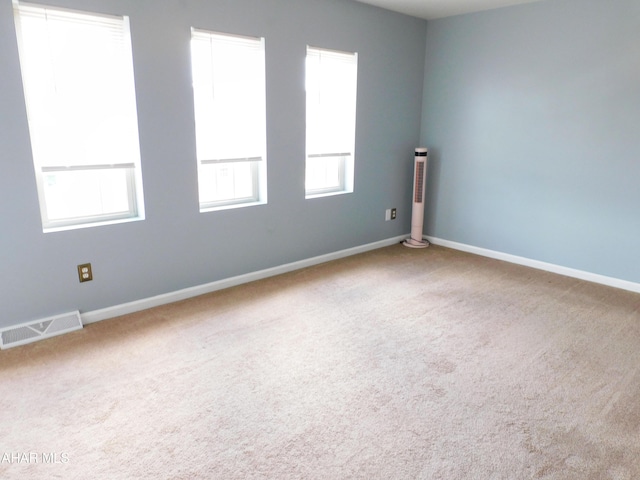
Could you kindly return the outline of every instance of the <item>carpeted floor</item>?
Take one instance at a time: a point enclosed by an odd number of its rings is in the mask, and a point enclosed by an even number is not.
[[[0,479],[433,479],[640,479],[640,295],[433,246],[425,250],[410,250],[398,245],[96,324],[57,338],[0,352]]]

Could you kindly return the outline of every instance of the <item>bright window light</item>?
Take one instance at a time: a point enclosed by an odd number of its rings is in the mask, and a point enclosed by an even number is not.
[[[192,29],[191,47],[199,189],[200,210],[204,211],[221,207],[239,206],[266,202],[266,119],[264,39],[223,34]]]
[[[354,151],[356,115],[357,71],[357,54],[307,47],[306,70],[306,177],[305,185],[307,197],[338,193],[353,192]]]
[[[81,226],[119,220],[143,218],[142,189],[135,92],[128,18],[93,14],[15,2],[14,8],[33,157],[44,230]]]

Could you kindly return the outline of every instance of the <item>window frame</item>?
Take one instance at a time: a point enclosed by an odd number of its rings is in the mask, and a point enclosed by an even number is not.
[[[354,191],[355,144],[357,117],[357,93],[358,53],[317,47],[307,45],[305,69],[306,124],[305,159],[305,199],[350,193]],[[350,135],[348,149],[341,148],[337,151],[331,151],[332,149],[322,149],[322,151],[310,151],[309,140],[310,135],[309,126],[311,122],[309,116],[309,64],[310,55],[325,55],[342,57],[344,60],[349,59],[348,63],[353,63],[353,84],[352,99],[353,103],[350,107],[353,112],[353,123],[348,126],[354,131]],[[309,187],[309,173],[311,169],[310,162],[322,159],[338,158],[337,174],[338,180],[337,184],[327,185],[320,187]]]
[[[129,164],[113,164],[114,165],[67,166],[59,167],[53,166],[41,167],[40,174],[36,174],[37,185],[39,196],[42,200],[40,205],[44,231],[54,231],[103,225],[131,221],[139,219],[138,204],[136,192],[136,178],[135,165]],[[126,170],[127,209],[119,212],[78,216],[80,217],[68,217],[58,220],[49,218],[49,210],[46,200],[46,190],[45,183],[47,174],[54,172],[64,173],[93,171],[98,170],[120,170]]]
[[[346,193],[347,189],[347,185],[346,181],[348,165],[346,160],[352,156],[350,152],[345,152],[341,153],[333,153],[311,154],[307,154],[306,167],[307,173],[310,169],[309,162],[316,162],[322,159],[338,158],[337,174],[338,181],[336,186],[327,185],[323,187],[311,188],[305,185],[305,191],[308,198],[328,195],[340,193]],[[306,177],[304,182],[308,182],[308,177]]]
[[[204,202],[200,201],[200,205],[201,211],[205,211],[237,207],[253,205],[264,203],[260,201],[260,162],[262,162],[262,158],[256,157],[257,158],[239,159],[209,160],[203,160],[198,162],[198,169],[199,183],[201,180],[202,170],[208,166],[212,165],[221,166],[233,166],[241,164],[248,164],[252,182],[252,195],[243,197],[235,197],[221,200]]]
[[[13,0],[14,21],[19,52],[25,102],[29,126],[31,149],[43,232],[77,229],[140,220],[144,220],[144,208],[138,124],[138,119],[132,46],[131,42],[129,17],[125,15],[114,15]],[[128,96],[134,102],[126,107],[130,128],[127,132],[131,140],[135,138],[127,152],[130,161],[125,163],[106,163],[70,161],[70,165],[55,161],[59,156],[49,157],[41,153],[42,127],[34,126],[33,122],[41,121],[39,116],[33,119],[34,111],[39,111],[38,116],[47,111],[40,107],[34,107],[33,99],[38,95],[28,85],[33,82],[29,77],[35,73],[28,70],[34,64],[25,44],[32,40],[23,38],[23,21],[30,16],[43,17],[47,23],[50,16],[57,18],[58,25],[75,22],[84,26],[99,25],[103,28],[115,29],[118,37],[110,37],[112,49],[117,44],[118,62],[121,69],[115,73],[121,74]],[[127,204],[125,209],[104,213],[97,211],[81,215],[70,215],[54,218],[49,214],[52,206],[47,200],[47,177],[51,175],[102,170],[120,170],[125,169],[124,183],[119,186],[126,191],[126,198],[121,196],[117,200]],[[77,192],[67,191],[65,202],[70,205],[83,199]],[[53,52],[47,57],[53,69],[63,68],[60,63],[50,59]],[[70,98],[55,95],[55,99],[66,103]],[[62,122],[56,111],[52,110],[54,118]],[[70,124],[64,128],[73,129]]]
[[[199,208],[201,213],[220,210],[267,204],[267,163],[266,114],[266,42],[264,37],[241,35],[191,27],[191,70],[193,90],[195,135],[196,141],[196,157],[198,180],[198,190]],[[196,84],[195,69],[193,48],[194,40],[199,37],[200,41],[206,36],[212,44],[217,37],[221,43],[233,43],[234,39],[240,42],[252,42],[261,51],[260,74],[262,79],[260,96],[261,104],[260,113],[264,118],[261,123],[261,131],[259,135],[260,151],[258,156],[246,156],[227,158],[212,158],[208,156],[200,156],[199,145],[198,108],[196,104]],[[215,200],[203,200],[208,196],[203,190],[203,185],[207,180],[204,172],[208,166],[234,166],[246,164],[250,168],[251,196],[236,196]],[[212,75],[211,89],[215,89],[215,79]],[[259,153],[246,150],[241,153]],[[211,64],[214,65],[213,54],[212,50]]]

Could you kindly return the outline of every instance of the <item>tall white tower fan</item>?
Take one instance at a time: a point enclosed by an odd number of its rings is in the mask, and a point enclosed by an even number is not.
[[[429,242],[423,239],[424,205],[425,200],[426,178],[427,169],[428,149],[423,147],[415,148],[414,165],[413,198],[411,230],[411,237],[404,242],[405,246],[413,248],[425,248],[429,246]]]

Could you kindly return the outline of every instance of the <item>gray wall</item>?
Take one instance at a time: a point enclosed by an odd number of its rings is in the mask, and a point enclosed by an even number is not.
[[[428,22],[425,84],[421,141],[432,149],[426,231],[435,237],[640,283],[640,3],[635,0],[552,0]]]
[[[426,22],[346,0],[47,0],[42,3],[90,11],[129,15],[131,23],[146,213],[145,221],[44,234],[41,228],[14,29],[11,0],[0,0],[0,161],[4,170],[0,180],[0,328],[76,309],[91,311],[397,236],[409,231],[412,150],[419,140],[424,67]],[[269,205],[200,214],[198,208],[192,97],[190,83],[189,43],[190,27],[266,37]],[[359,52],[358,115],[356,150],[355,193],[307,201],[304,196],[304,58],[307,45]],[[92,262],[95,280],[84,284],[78,283],[76,264]],[[398,207],[397,221],[384,222],[384,209]]]

